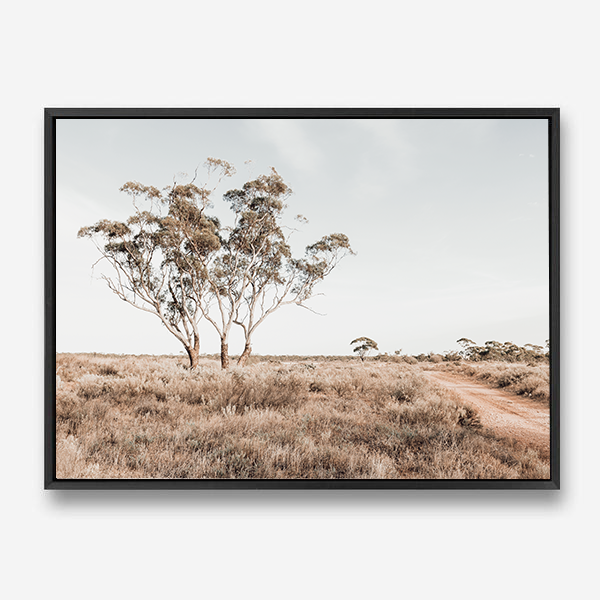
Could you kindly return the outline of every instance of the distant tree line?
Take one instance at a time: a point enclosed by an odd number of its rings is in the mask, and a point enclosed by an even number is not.
[[[373,357],[369,360],[389,362],[405,362],[411,364],[415,364],[419,362],[430,362],[434,363],[449,362],[456,362],[462,360],[477,362],[486,361],[517,362],[536,363],[549,361],[549,339],[544,346],[532,344],[527,344],[520,346],[512,342],[487,341],[481,346],[467,338],[462,338],[457,341],[461,348],[459,351],[448,351],[444,353],[429,352],[416,355],[409,355],[403,354],[401,349],[395,351],[393,356],[383,352]],[[378,350],[377,343],[368,338],[361,337],[350,343],[356,346],[353,351],[358,354],[362,361],[368,358],[367,354],[371,350]]]
[[[549,340],[546,340],[545,347],[533,344],[527,344],[521,346],[509,341],[502,343],[494,340],[488,341],[482,346],[478,345],[473,341],[467,338],[461,338],[457,342],[461,347],[460,356],[466,360],[477,361],[530,362],[538,362],[547,361],[549,357]]]

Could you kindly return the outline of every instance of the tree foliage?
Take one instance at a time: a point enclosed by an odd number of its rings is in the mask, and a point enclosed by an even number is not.
[[[377,343],[373,340],[367,337],[360,337],[349,343],[356,346],[353,348],[353,352],[358,354],[363,362],[365,357],[371,350],[378,350]]]

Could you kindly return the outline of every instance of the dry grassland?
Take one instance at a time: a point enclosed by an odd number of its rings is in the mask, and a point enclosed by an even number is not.
[[[510,440],[500,440],[480,426],[476,413],[449,390],[429,382],[422,373],[423,366],[382,362],[334,361],[259,363],[222,372],[215,361],[202,359],[200,368],[190,371],[179,357],[127,357],[61,354],[57,356],[57,478],[309,478],[380,479],[384,478],[435,479],[549,479],[549,465],[532,449],[522,448]]]

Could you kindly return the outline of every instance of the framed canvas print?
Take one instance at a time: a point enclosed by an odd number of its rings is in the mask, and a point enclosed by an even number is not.
[[[52,108],[45,110],[46,312],[45,487],[49,489],[407,488],[456,489],[559,489],[559,112],[558,108],[450,109],[104,109]]]

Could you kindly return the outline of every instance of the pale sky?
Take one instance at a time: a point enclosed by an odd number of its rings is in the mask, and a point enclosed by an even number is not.
[[[57,119],[57,351],[150,354],[176,354],[184,349],[156,318],[120,301],[98,277],[103,269],[110,275],[110,266],[91,266],[100,256],[90,239],[77,239],[78,229],[102,219],[124,220],[133,212],[129,197],[118,190],[125,182],[133,180],[160,188],[172,183],[175,176],[181,182],[210,156],[235,164],[238,175],[224,182],[213,197],[214,213],[227,225],[233,215],[222,200],[222,194],[275,167],[294,192],[288,203],[289,225],[299,212],[310,221],[291,240],[296,256],[303,254],[304,247],[329,233],[345,232],[357,254],[346,258],[315,290],[321,294],[308,303],[320,316],[296,306],[284,306],[258,328],[253,340],[254,354],[352,354],[350,341],[364,335],[377,341],[381,352],[414,354],[457,349],[456,340],[464,336],[481,344],[489,340],[541,344],[548,338],[548,124],[546,119],[339,119],[182,119]],[[201,324],[201,353],[217,353],[219,338],[209,323]],[[235,355],[243,350],[243,340],[237,328],[233,329],[229,351]],[[201,167],[197,182],[206,180]]]

